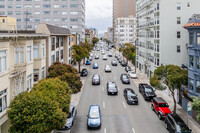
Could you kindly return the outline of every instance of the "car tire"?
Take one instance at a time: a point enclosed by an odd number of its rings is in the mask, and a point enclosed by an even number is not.
[[[154,112],[154,108],[153,105],[151,105],[151,108]]]
[[[160,113],[158,113],[158,117],[161,121],[162,118]]]

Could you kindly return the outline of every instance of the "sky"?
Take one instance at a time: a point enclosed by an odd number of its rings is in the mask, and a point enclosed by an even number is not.
[[[86,26],[89,27],[93,27],[98,29],[100,35],[101,34],[105,32],[106,32],[107,28],[112,26],[112,1],[114,0],[86,0]]]

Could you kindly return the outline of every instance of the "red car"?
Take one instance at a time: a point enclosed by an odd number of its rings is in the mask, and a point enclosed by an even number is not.
[[[167,115],[167,114],[171,113],[171,109],[170,111],[168,103],[163,99],[164,98],[159,97],[154,97],[151,104],[152,110],[156,112],[158,115],[159,119],[162,119],[166,117]]]

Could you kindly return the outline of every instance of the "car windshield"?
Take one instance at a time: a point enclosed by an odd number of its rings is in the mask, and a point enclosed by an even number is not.
[[[99,64],[95,63],[94,62],[94,66],[97,66]]]
[[[177,126],[176,127],[178,132],[184,132],[182,133],[187,132],[189,131],[189,130],[188,126],[184,123],[180,122],[177,122]]]
[[[127,95],[130,96],[136,96],[136,94],[131,91],[127,91]]]
[[[134,72],[130,72],[130,74],[136,74]]]
[[[123,78],[126,79],[129,77],[127,75],[123,75]]]
[[[98,110],[92,110],[91,112],[90,110],[89,117],[89,118],[94,119],[99,118],[99,114]]]
[[[98,80],[100,78],[97,76],[92,77],[96,80]]]
[[[154,91],[150,88],[145,88],[145,92],[152,92]]]
[[[159,107],[168,107],[170,106],[166,103],[161,103],[160,102]]]
[[[116,86],[116,85],[112,83],[113,84],[109,84],[109,88],[115,88]]]
[[[72,116],[70,112],[67,117],[68,118],[72,118],[70,117]]]

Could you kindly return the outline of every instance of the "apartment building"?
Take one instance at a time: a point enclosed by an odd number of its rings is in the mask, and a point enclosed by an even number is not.
[[[112,42],[113,44],[113,28],[112,27],[108,27],[106,32],[103,34],[102,38],[105,39],[109,40],[111,44]]]
[[[136,19],[137,27],[136,25],[137,32],[136,37],[137,35],[136,44],[136,65],[138,69],[144,73],[150,78],[153,74],[154,70],[161,65],[167,65],[172,64],[180,66],[184,65],[187,66],[188,62],[188,54],[187,50],[188,42],[188,32],[182,26],[187,23],[188,19],[195,13],[199,13],[200,9],[198,6],[200,2],[199,0],[167,0],[136,0]]]
[[[95,36],[94,30],[89,29],[85,29],[85,38],[87,38],[88,42],[91,43],[92,43],[93,36],[94,38]]]
[[[200,46],[200,14],[195,14],[189,19],[188,23],[183,27],[189,32],[188,53],[188,60],[189,58],[188,65],[188,86],[187,90],[188,90],[187,96],[191,98],[192,96],[199,97],[200,95]],[[183,99],[182,106],[186,111],[187,109],[187,104],[189,101],[188,99],[184,97]],[[193,116],[195,116],[194,118],[196,119],[196,116],[197,115],[192,115],[193,114],[195,114],[193,110],[192,110],[191,115]]]
[[[12,31],[17,30],[16,19],[16,18],[5,16],[0,16],[0,30],[7,30]]]
[[[116,29],[114,35],[115,33],[115,40],[116,40],[115,42],[117,46],[120,46],[126,43],[128,43],[135,44],[136,36],[136,21],[135,17],[131,16],[127,17],[121,17],[116,19],[115,22]]]
[[[72,33],[78,33],[80,36],[80,41],[84,41],[85,39],[85,0],[0,0],[0,15],[3,15],[17,18],[17,29],[20,30],[35,30],[35,29],[39,23],[44,22],[42,23],[47,23],[61,27],[68,28],[69,28]]]
[[[117,38],[115,37],[116,35],[115,36],[116,30],[116,23],[115,23],[117,18],[127,17],[131,16],[135,17],[136,15],[136,0],[113,0],[113,34],[114,32],[113,37],[113,41],[116,46],[116,44]]]
[[[3,133],[7,133],[9,128],[9,123],[7,115],[7,107],[9,107],[11,100],[20,93],[26,91],[30,91],[33,86],[33,84],[46,77],[46,53],[45,55],[46,47],[46,38],[48,35],[37,34],[33,33],[0,33],[0,85],[1,83],[0,92],[0,132]]]
[[[47,68],[53,64],[53,62],[58,61],[62,63],[64,63],[68,64],[69,62],[69,51],[68,53],[70,46],[69,48],[70,42],[70,37],[71,33],[69,29],[55,26],[53,25],[42,23],[41,23],[37,26],[36,31],[36,33],[39,33],[49,35],[49,38],[48,36],[46,41],[47,43],[46,55],[50,58],[47,58],[46,61]]]

